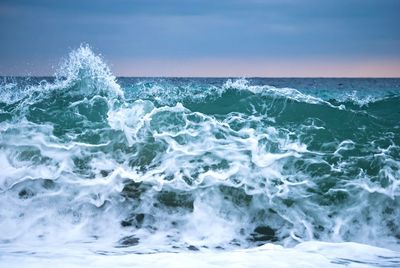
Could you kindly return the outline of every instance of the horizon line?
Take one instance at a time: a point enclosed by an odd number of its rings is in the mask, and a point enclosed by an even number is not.
[[[145,76],[135,75],[130,76],[124,75],[114,75],[115,78],[213,78],[230,79],[234,78],[235,79],[272,79],[276,78],[283,79],[400,79],[400,76],[195,76],[197,75],[191,76],[180,76],[158,75],[143,75]],[[56,75],[4,75],[0,74],[0,78],[29,78],[27,77],[34,78],[54,78]]]

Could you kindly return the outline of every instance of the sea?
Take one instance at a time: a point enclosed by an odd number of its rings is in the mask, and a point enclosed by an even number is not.
[[[0,267],[287,267],[400,267],[400,79],[357,78],[199,78],[115,77],[101,56],[97,55],[87,46],[82,46],[69,54],[52,77],[0,77]]]

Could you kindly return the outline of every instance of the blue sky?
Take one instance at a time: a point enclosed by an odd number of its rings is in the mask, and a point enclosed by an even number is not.
[[[82,43],[88,43],[97,53],[101,53],[116,75],[154,76],[400,76],[400,0],[204,0],[113,0],[73,0],[65,1],[43,0],[0,0],[0,28],[2,39],[0,43],[0,75],[30,74],[37,75],[52,74],[60,60]]]

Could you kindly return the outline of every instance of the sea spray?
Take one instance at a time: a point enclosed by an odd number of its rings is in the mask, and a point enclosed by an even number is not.
[[[53,78],[4,78],[0,92],[0,240],[4,249],[16,250],[21,246],[34,248],[40,245],[92,245],[106,251],[116,251],[128,248],[134,252],[205,250],[233,250],[256,247],[269,243],[290,247],[309,241],[342,242],[358,242],[397,250],[400,233],[400,162],[399,79],[370,81],[371,80],[233,79],[115,78],[99,56],[94,55],[87,45],[71,52]],[[353,90],[359,84],[361,93]]]

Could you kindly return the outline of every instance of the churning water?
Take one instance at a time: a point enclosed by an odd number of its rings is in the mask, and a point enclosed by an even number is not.
[[[0,267],[55,265],[69,267],[105,266],[192,267],[218,266],[239,267],[371,267],[400,267],[400,79],[263,79],[115,78],[103,61],[84,45],[71,53],[53,78],[3,78],[0,87]]]

